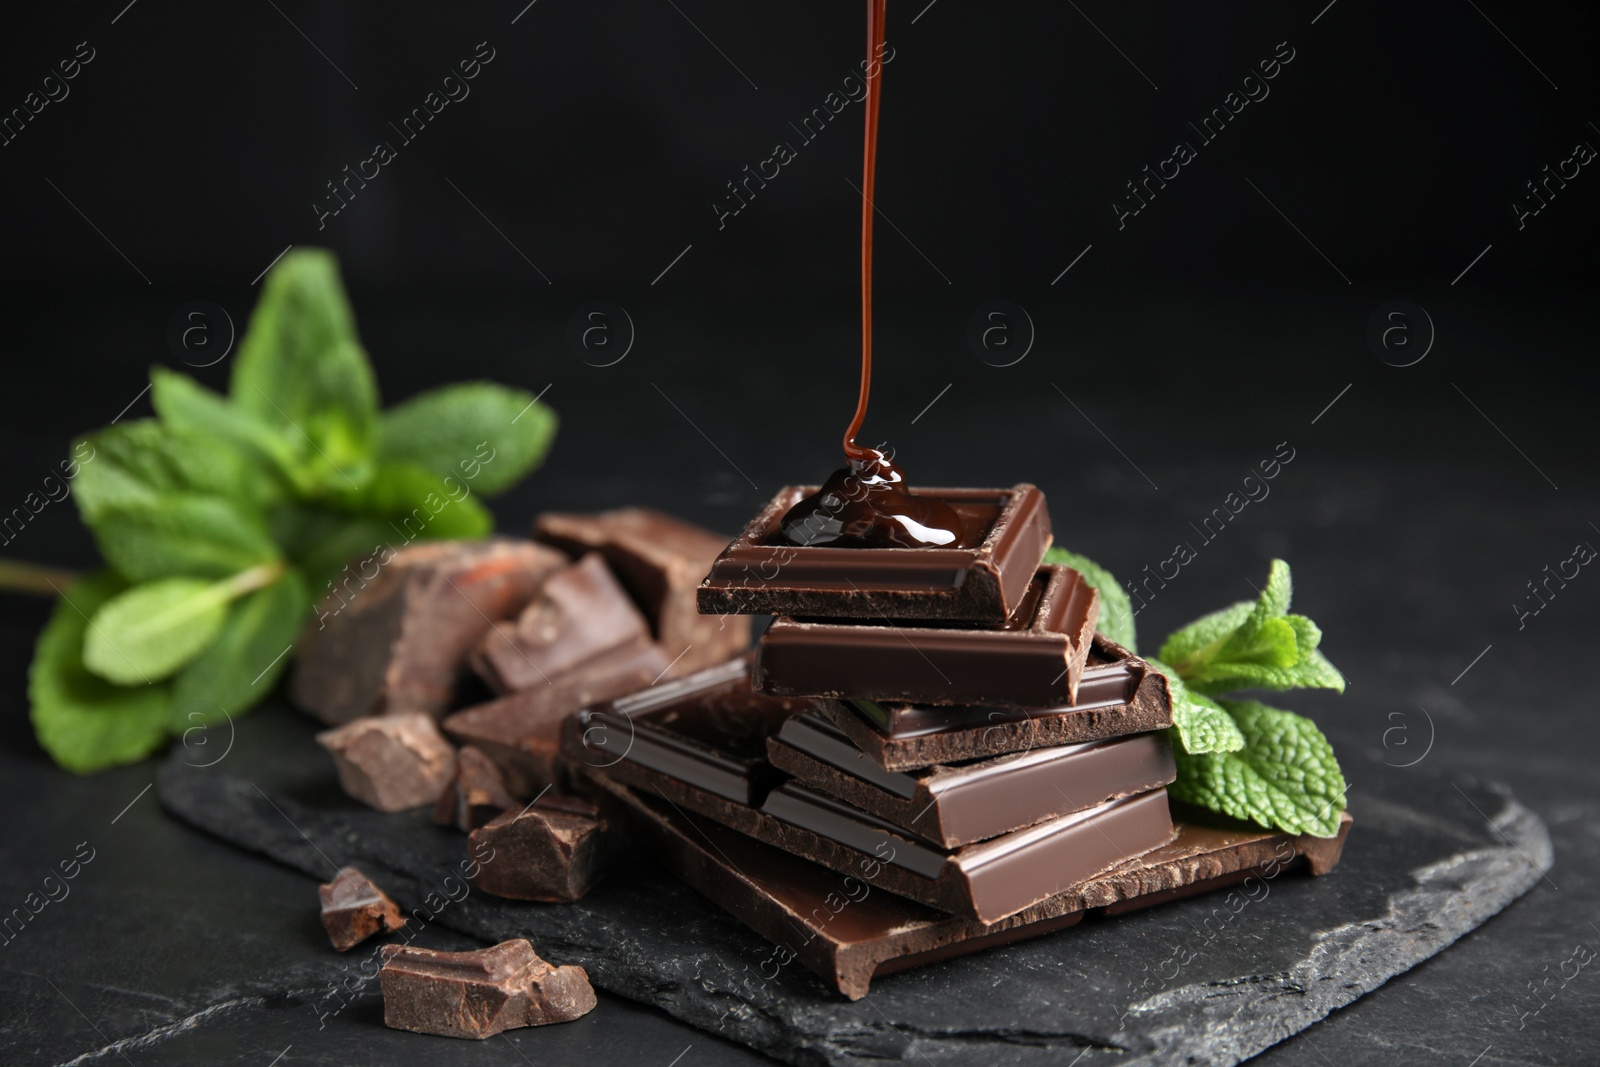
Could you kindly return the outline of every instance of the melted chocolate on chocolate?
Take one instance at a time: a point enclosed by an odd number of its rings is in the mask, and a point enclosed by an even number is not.
[[[858,445],[855,440],[867,412],[871,375],[871,268],[877,133],[887,0],[868,0],[868,76],[866,83],[862,218],[862,358],[858,405],[844,436],[843,445],[848,467],[834,471],[818,492],[800,501],[786,513],[780,525],[784,536],[796,545],[873,548],[894,547],[936,547],[956,544],[962,526],[954,510],[942,502],[916,496],[906,487],[904,474],[882,451]]]
[[[885,454],[875,449],[862,449],[863,457],[849,456],[847,468],[836,470],[816,493],[801,500],[785,514],[780,526],[785,538],[797,545],[862,548],[955,546],[962,527],[956,512],[941,500],[914,495],[906,489],[904,474]]]

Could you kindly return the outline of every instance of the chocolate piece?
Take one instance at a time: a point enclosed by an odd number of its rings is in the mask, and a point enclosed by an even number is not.
[[[602,875],[603,828],[598,809],[588,801],[575,797],[546,795],[519,811],[508,810],[471,834],[472,855],[483,855],[479,845],[489,845],[491,858],[481,864],[474,882],[482,890],[504,898],[550,902],[573,902],[583,897]]]
[[[514,623],[496,623],[483,637],[470,656],[474,670],[497,691],[503,693],[549,683],[563,673],[580,668],[587,661],[624,645],[649,642],[649,626],[599,554],[591,553],[548,576],[539,592]]]
[[[951,506],[963,524],[960,538],[950,547],[859,549],[790,545],[779,528],[784,513],[817,487],[783,488],[716,560],[698,591],[699,610],[708,614],[750,614],[849,619],[940,619],[1002,624],[1016,612],[1053,537],[1042,492],[1032,485],[1020,484],[1010,489],[926,489],[919,494]]]
[[[863,701],[819,700],[817,705],[865,755],[887,770],[909,770],[940,764],[950,764],[1028,750],[1163,729],[1171,725],[1170,691],[1165,676],[1142,659],[1097,634],[1079,686],[1077,704],[1053,708],[976,707],[962,708]]]
[[[679,677],[743,653],[750,646],[750,621],[736,616],[710,617],[700,615],[696,605],[695,588],[727,543],[727,538],[657,511],[641,508],[627,508],[592,514],[546,513],[537,519],[534,537],[574,555],[593,550],[601,553],[649,620],[656,640],[673,665],[666,677]]]
[[[947,915],[873,889],[861,875],[842,876],[721,825],[711,819],[673,807],[619,783],[593,779],[613,812],[678,876],[799,961],[831,988],[854,1001],[866,995],[873,978],[1076,925],[1086,912],[1124,910],[1166,900],[1186,888],[1273,877],[1284,870],[1305,866],[1313,876],[1327,873],[1338,863],[1351,818],[1345,814],[1337,838],[1297,837],[1236,824],[1226,829],[1180,820],[1174,841],[993,925]]]
[[[718,777],[742,783],[709,758],[686,759],[686,745],[677,752],[640,743],[645,730],[637,724],[633,736],[608,728],[597,745],[590,725],[587,751],[603,750],[613,756],[609,766],[572,764],[576,773],[635,786],[687,810],[703,814],[744,833],[842,873],[866,877],[878,887],[948,912],[992,922],[1169,840],[1173,833],[1164,788],[1116,800],[960,848],[944,849],[912,837],[890,823],[844,805],[822,793],[791,781],[771,790],[758,807],[696,783],[718,786]],[[669,753],[684,765],[665,770],[660,756]],[[582,722],[569,724],[569,747]]]
[[[469,833],[493,819],[508,809],[520,806],[506,788],[503,776],[498,767],[479,750],[470,745],[457,750],[456,775],[451,785],[440,795],[433,814],[434,822],[441,825],[453,825]]]
[[[499,538],[478,542],[429,542],[352,563],[338,579],[338,587],[323,600],[301,640],[289,693],[295,703],[330,726],[372,714],[417,712],[438,715],[450,704],[467,654],[494,621],[511,617],[525,606],[548,575],[566,562],[560,554],[535,543]]]
[[[363,873],[355,867],[348,866],[339,870],[332,882],[320,885],[321,920],[334,947],[342,953],[379,932],[392,932],[404,926],[406,921],[397,905]]]
[[[1175,779],[1176,770],[1166,733],[1158,731],[1114,739],[1038,749],[954,766],[938,765],[914,772],[888,772],[864,755],[843,732],[821,716],[806,714],[789,719],[768,743],[770,763],[807,784],[920,837],[948,848],[984,840],[1113,799],[1166,786]]]
[[[528,798],[547,786],[561,783],[560,745],[562,722],[577,709],[642,689],[661,677],[670,663],[655,643],[624,645],[552,680],[550,684],[537,685],[450,715],[441,725],[456,742],[476,746],[499,767],[512,794]]]
[[[1002,919],[1171,840],[1174,833],[1164,787],[1110,801],[977,843],[945,851],[904,835],[897,828],[802,785],[791,782],[771,792],[752,826],[750,835],[839,872],[867,876],[877,886],[944,911],[988,923]]]
[[[566,756],[573,765],[599,769],[645,785],[667,777],[743,805],[757,805],[780,778],[767,762],[767,740],[789,716],[813,707],[810,701],[778,699],[755,693],[751,687],[751,656],[746,656],[576,714],[568,723],[565,741]]]
[[[1048,707],[1074,703],[1098,617],[1098,594],[1077,571],[1063,565],[1040,567],[1015,615],[997,628],[862,619],[854,623],[778,618],[758,642],[756,688],[774,695],[914,702],[942,705],[1002,705]]]
[[[316,740],[334,756],[342,788],[348,795],[382,811],[393,812],[435,803],[454,777],[456,760],[453,747],[442,737],[432,717],[421,712],[363,718],[317,735]]]
[[[526,939],[515,939],[484,949],[466,952],[443,952],[408,946],[384,945],[379,975],[384,1003],[384,1022],[392,1028],[450,1037],[484,1039],[512,1028],[570,1021],[590,1012],[598,1002],[582,966],[552,966],[537,955]]]

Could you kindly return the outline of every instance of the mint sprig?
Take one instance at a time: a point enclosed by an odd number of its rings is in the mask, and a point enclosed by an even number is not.
[[[1175,799],[1246,821],[1296,834],[1337,835],[1347,787],[1330,744],[1310,719],[1251,700],[1227,699],[1225,694],[1250,689],[1328,688],[1343,692],[1345,679],[1320,651],[1321,630],[1307,617],[1289,613],[1293,583],[1287,563],[1273,560],[1266,584],[1255,601],[1238,603],[1195,620],[1167,637],[1152,665],[1167,677],[1172,703],[1172,740],[1178,775],[1169,792]],[[1101,633],[1106,633],[1107,604],[1129,601],[1110,573],[1083,557],[1053,548],[1046,561],[1067,563],[1079,569],[1100,592],[1102,603]],[[1124,628],[1126,647],[1134,647],[1131,606]]]
[[[1221,702],[1244,740],[1239,751],[1192,754],[1181,745],[1174,748],[1179,777],[1168,790],[1178,800],[1290,833],[1335,837],[1346,802],[1346,785],[1330,744],[1310,719],[1251,700]]]
[[[110,569],[70,585],[37,642],[30,678],[31,717],[40,743],[63,768],[84,773],[143,759],[174,734],[247,711],[270,691],[314,602],[351,559],[420,538],[483,537],[494,523],[482,500],[512,486],[542,461],[556,430],[556,416],[527,391],[484,382],[446,386],[381,412],[378,391],[331,253],[295,249],[271,270],[238,351],[226,397],[164,367],[150,371],[155,418],[119,423],[74,441],[79,468],[73,496]]]
[[[1322,631],[1307,617],[1287,614],[1293,590],[1289,566],[1281,560],[1273,560],[1266,585],[1254,603],[1243,602],[1198,619],[1169,636],[1159,652],[1193,690],[1211,695],[1247,688],[1282,690],[1297,688],[1329,688],[1343,692],[1344,678],[1318,649]]]

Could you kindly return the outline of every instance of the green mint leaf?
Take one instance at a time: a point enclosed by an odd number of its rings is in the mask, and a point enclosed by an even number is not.
[[[359,491],[334,495],[333,502],[358,516],[386,520],[394,534],[386,540],[403,542],[419,539],[457,538],[468,539],[484,536],[493,529],[493,517],[473,495],[470,482],[442,478],[428,470],[410,463],[392,463],[379,466],[372,480]]]
[[[298,457],[297,451],[273,424],[201,385],[185,375],[157,366],[151,369],[152,403],[163,424],[179,434],[211,442],[224,442],[249,459],[254,468],[273,483],[292,485]],[[264,502],[274,501],[279,494],[265,495]],[[311,486],[295,485],[301,491],[310,491]]]
[[[451,385],[419,395],[382,414],[378,456],[382,461],[411,463],[470,487],[474,493],[492,497],[511,487],[539,465],[549,448],[558,424],[554,410],[536,401],[532,393],[487,382],[470,382]]]
[[[1043,558],[1045,564],[1064,564],[1080,571],[1089,585],[1098,591],[1100,600],[1100,615],[1096,632],[1136,653],[1136,631],[1134,614],[1129,596],[1110,572],[1086,557],[1059,547],[1052,547]]]
[[[108,427],[78,439],[72,448],[74,457],[92,457],[81,463],[73,488],[81,516],[91,526],[107,508],[128,505],[140,506],[155,505],[172,493],[187,492],[246,500],[252,488],[243,459],[233,450],[206,438],[179,432],[153,419],[142,419]]]
[[[287,253],[269,273],[234,362],[230,388],[232,402],[279,431],[294,453],[293,477],[320,490],[356,489],[369,478],[377,441],[378,395],[372,368],[356,338],[355,324],[332,253],[304,248]]]
[[[122,685],[146,684],[164,679],[195,658],[218,635],[226,620],[231,583],[189,578],[169,578],[138,585],[111,598],[92,614],[82,650],[85,666],[103,678]]]
[[[1215,701],[1190,689],[1172,668],[1154,659],[1147,661],[1167,677],[1171,697],[1173,728],[1184,751],[1195,755],[1214,752],[1233,752],[1244,748],[1245,739],[1231,716]]]
[[[82,655],[89,616],[126,587],[124,580],[105,570],[73,584],[59,601],[37,641],[29,676],[30,716],[38,741],[60,767],[75,773],[84,774],[141,760],[165,744],[169,697],[166,686],[143,685],[132,687],[114,685],[86,670]]]
[[[1203,650],[1210,650],[1205,656],[1211,655],[1225,643],[1251,613],[1253,605],[1248,602],[1240,602],[1222,610],[1205,615],[1171,634],[1161,646],[1159,654],[1162,660],[1173,665],[1179,673],[1187,673],[1191,663],[1199,659]]]
[[[276,509],[269,520],[273,537],[303,576],[308,586],[319,596],[328,582],[335,580],[350,561],[369,555],[387,545],[400,548],[406,543],[403,533],[386,519],[358,518],[322,505],[294,504]]]
[[[1288,833],[1329,837],[1337,835],[1341,813],[1346,805],[1346,784],[1329,742],[1309,719],[1253,701],[1225,701],[1221,704],[1235,721],[1246,742],[1240,751],[1196,755],[1174,748],[1179,775],[1168,791],[1175,799]]]
[[[1305,616],[1287,614],[1292,598],[1292,581],[1288,564],[1274,559],[1265,587],[1254,602],[1242,602],[1204,617],[1172,634],[1162,646],[1161,657],[1172,663],[1192,691],[1212,695],[1248,688],[1279,690],[1294,688],[1331,688],[1342,692],[1345,680],[1320,651],[1321,630]]]
[[[241,598],[231,607],[219,635],[173,679],[169,729],[179,737],[187,730],[231,718],[250,708],[271,692],[290,659],[289,650],[312,611],[312,600],[303,578],[291,569],[276,581]]]
[[[219,578],[277,559],[279,554],[262,521],[224,498],[174,493],[151,502],[106,506],[90,523],[103,555],[116,570],[135,582],[182,575]]]
[[[1320,651],[1314,651],[1298,662],[1288,667],[1254,663],[1212,663],[1199,675],[1187,681],[1192,690],[1213,695],[1251,688],[1279,691],[1302,688],[1324,688],[1342,692],[1345,687],[1345,679]]]

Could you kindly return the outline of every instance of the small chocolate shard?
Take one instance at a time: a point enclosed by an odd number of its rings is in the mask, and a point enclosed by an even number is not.
[[[549,576],[538,593],[513,623],[498,623],[488,629],[471,654],[472,667],[496,691],[504,693],[547,684],[563,674],[581,668],[588,661],[625,645],[650,641],[649,624],[598,553],[589,553],[577,562],[566,565]]]
[[[504,898],[569,904],[583,897],[602,876],[605,826],[595,805],[581,798],[547,795],[521,811],[507,811],[471,834],[472,854],[483,855],[480,845],[489,845],[493,858],[482,863],[474,882],[480,889]]]
[[[498,767],[479,750],[471,746],[466,746],[457,751],[456,778],[440,796],[434,811],[434,822],[440,825],[454,825],[468,834],[493,819],[507,809],[517,807],[518,803],[506,788],[503,776]]]
[[[395,902],[357,868],[348,866],[339,870],[332,882],[320,885],[321,919],[334,947],[342,953],[376,934],[392,932],[404,926],[406,921]]]
[[[443,738],[431,716],[417,713],[363,718],[317,735],[317,741],[334,756],[342,788],[348,795],[382,811],[393,812],[436,803],[456,773],[456,757],[453,747]]]
[[[660,512],[642,508],[626,508],[591,514],[546,513],[537,520],[534,537],[576,556],[588,551],[600,551],[644,612],[672,667],[667,677],[679,677],[738,655],[748,648],[751,637],[750,620],[736,615],[700,615],[696,592],[705,575],[730,539]]]
[[[571,965],[556,967],[539,957],[526,939],[513,939],[485,949],[465,952],[443,952],[408,946],[386,945],[382,948],[383,963],[379,974],[384,1003],[384,1021],[389,1027],[434,1035],[483,1040],[508,1029],[571,1021],[591,1011],[598,1002],[583,967]]]
[[[560,751],[563,722],[578,709],[648,687],[663,675],[670,663],[660,647],[651,641],[622,646],[552,680],[455,713],[444,720],[443,728],[456,742],[477,747],[501,769],[511,794],[529,799],[546,786],[561,784],[563,763]]]
[[[302,636],[290,689],[292,701],[330,726],[368,715],[413,712],[439,715],[450,705],[467,655],[494,621],[514,617],[536,594],[546,577],[568,562],[560,553],[534,542],[499,538],[472,542],[429,542],[395,550],[387,548],[346,568]]]

